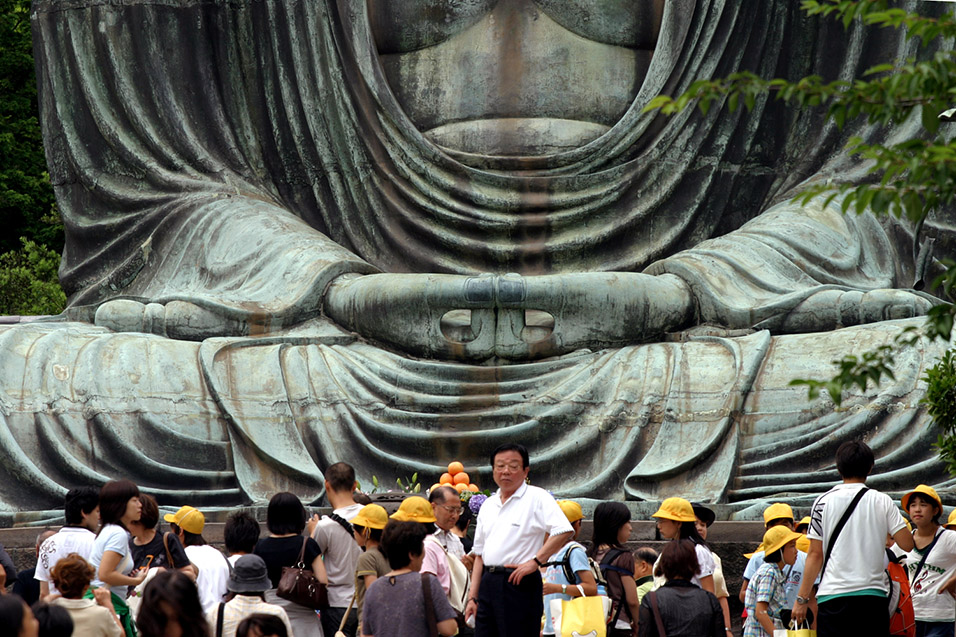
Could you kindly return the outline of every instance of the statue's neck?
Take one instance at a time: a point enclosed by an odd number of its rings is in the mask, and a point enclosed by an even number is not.
[[[418,13],[418,21],[387,24],[406,16],[385,15],[387,3],[370,2],[373,31],[379,44],[385,74],[399,103],[416,126],[438,145],[464,151],[495,155],[538,155],[559,152],[583,145],[602,134],[617,122],[630,106],[646,74],[657,38],[662,2],[639,0],[627,11],[630,21],[622,27],[609,16],[607,23],[596,24],[576,8],[577,2],[548,0],[485,0],[485,15],[462,18],[461,32],[455,32],[445,23],[440,40],[414,50],[402,50],[402,42],[420,41],[428,20],[440,19],[429,12]],[[387,44],[379,35],[391,28]]]

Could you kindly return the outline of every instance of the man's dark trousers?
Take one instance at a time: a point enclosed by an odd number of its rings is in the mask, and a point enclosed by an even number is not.
[[[889,633],[888,601],[886,597],[870,595],[848,596],[831,599],[818,605],[818,637],[847,637],[853,635],[872,637],[886,637]]]
[[[482,576],[479,594],[475,631],[475,637],[526,637],[539,635],[541,628],[541,618],[543,614],[543,588],[540,573],[535,571],[525,576],[517,587],[507,581],[512,569],[491,571],[486,569]]]

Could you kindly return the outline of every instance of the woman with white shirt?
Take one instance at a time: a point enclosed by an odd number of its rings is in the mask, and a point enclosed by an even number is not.
[[[915,527],[913,533],[914,549],[905,555],[916,623],[916,637],[953,637],[956,617],[956,603],[949,594],[939,594],[940,586],[949,580],[956,572],[956,534],[941,527],[940,522],[942,507],[940,498],[934,489],[926,485],[920,485],[903,496],[901,503]],[[903,554],[901,550],[897,550],[898,554]]]
[[[127,524],[140,518],[141,506],[138,487],[128,480],[108,481],[101,489],[99,502],[101,526],[93,545],[89,561],[95,572],[93,586],[109,589],[113,606],[128,637],[135,635],[129,608],[125,601],[127,587],[138,585],[145,577],[145,571],[133,573],[133,562],[130,549],[130,536]],[[85,596],[93,598],[92,590]]]
[[[698,532],[696,526],[696,517],[692,505],[687,500],[677,497],[672,497],[664,500],[657,511],[651,516],[657,519],[657,524],[661,537],[666,540],[689,539],[694,543],[700,569],[699,573],[693,577],[691,581],[711,593],[715,592],[714,580],[713,576],[716,566],[712,553],[705,541]],[[655,589],[663,584],[665,580],[655,577]]]

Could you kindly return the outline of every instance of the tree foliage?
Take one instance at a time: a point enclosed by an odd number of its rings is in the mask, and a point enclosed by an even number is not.
[[[761,78],[749,72],[735,73],[725,78],[699,80],[678,97],[660,96],[651,101],[646,110],[658,109],[667,115],[695,105],[705,115],[715,104],[725,104],[732,112],[742,106],[752,111],[759,97],[770,95],[796,108],[826,108],[829,119],[840,128],[860,118],[873,125],[898,124],[917,116],[924,129],[924,137],[890,144],[868,144],[858,137],[851,138],[846,151],[868,165],[873,180],[863,184],[812,183],[796,200],[805,203],[814,197],[841,198],[844,213],[890,214],[913,221],[918,234],[933,210],[952,207],[956,198],[956,147],[952,127],[940,123],[956,116],[956,55],[951,44],[956,38],[956,15],[949,13],[940,17],[923,16],[892,7],[887,0],[802,0],[801,7],[806,13],[839,20],[848,29],[857,21],[877,28],[902,29],[907,38],[918,40],[925,54],[918,58],[869,67],[860,79],[827,81],[816,75],[794,81]],[[811,400],[825,390],[839,407],[845,391],[855,385],[864,391],[870,383],[878,384],[883,377],[892,377],[896,354],[904,347],[915,346],[921,338],[951,340],[956,309],[952,303],[943,302],[931,309],[924,330],[907,330],[898,335],[894,344],[834,361],[838,371],[830,380],[802,379],[793,382],[807,386]],[[943,430],[939,444],[941,456],[956,474],[956,374],[952,350],[924,377],[929,386],[925,399],[930,414]],[[952,300],[956,291],[956,261],[948,257],[937,261],[944,271],[932,281],[933,292]],[[942,43],[935,52],[926,49]]]
[[[63,243],[63,231],[55,213],[54,196],[47,172],[38,117],[37,95],[30,25],[30,0],[0,0],[0,218],[4,220],[0,238],[0,314],[56,313],[62,310],[65,299],[56,279],[56,266],[50,272],[49,265],[58,262]]]

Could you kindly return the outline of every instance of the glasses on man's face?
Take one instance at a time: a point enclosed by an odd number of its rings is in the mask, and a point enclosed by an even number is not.
[[[459,515],[462,513],[463,509],[461,506],[445,505],[438,505],[450,514]]]
[[[502,472],[506,470],[513,472],[518,472],[523,468],[520,462],[516,462],[512,463],[496,463],[493,467],[495,471]]]

